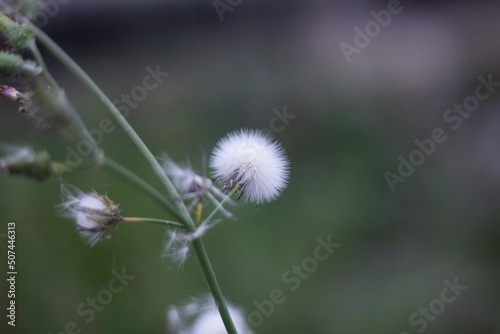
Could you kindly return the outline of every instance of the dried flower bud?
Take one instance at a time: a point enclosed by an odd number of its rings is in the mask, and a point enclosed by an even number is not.
[[[22,93],[11,87],[7,86],[0,86],[0,95],[7,99],[14,101],[20,104],[19,111],[20,113],[25,115],[29,117],[33,116],[31,112],[32,108],[32,100],[33,94],[30,92]]]
[[[75,187],[63,186],[62,191],[64,197],[64,201],[60,206],[63,210],[65,215],[75,220],[77,230],[91,239],[91,243],[88,249],[92,247],[99,241],[107,237],[113,228],[115,228],[118,222],[122,220],[120,213],[119,206],[117,205],[106,196],[99,195],[95,193],[89,193],[83,192]]]
[[[29,60],[24,60],[20,55],[4,52],[0,52],[0,75],[15,75],[36,76],[42,72],[42,68],[34,62]]]
[[[0,95],[10,100],[15,101],[17,102],[21,95],[21,93],[15,89],[11,87],[7,86],[0,86]]]
[[[44,150],[35,152],[31,147],[18,147],[5,145],[1,145],[0,148],[8,154],[0,160],[0,170],[1,170],[9,174],[23,175],[41,181],[46,179],[54,173],[53,167],[53,163],[48,152]]]
[[[34,29],[30,26],[26,24],[20,24],[14,21],[4,14],[0,13],[0,36],[6,39],[10,46],[15,50],[21,50],[33,48],[35,44],[35,39],[36,33]]]

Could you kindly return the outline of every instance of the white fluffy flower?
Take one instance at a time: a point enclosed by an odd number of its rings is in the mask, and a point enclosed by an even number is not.
[[[195,299],[187,305],[177,306],[170,307],[167,313],[169,324],[169,328],[173,334],[226,334],[227,332],[214,301],[209,294],[200,299]],[[254,334],[246,323],[243,310],[227,303],[228,309],[234,324],[238,333],[243,334]]]
[[[88,193],[81,191],[76,187],[62,186],[62,190],[64,201],[60,206],[63,210],[64,215],[74,219],[78,230],[92,240],[88,250],[99,241],[108,236],[111,230],[116,227],[117,223],[121,220],[120,211],[117,205],[106,196],[102,196],[95,193]]]
[[[289,164],[282,147],[268,136],[258,130],[241,130],[229,134],[218,142],[210,160],[210,164],[216,180],[225,183],[223,191],[231,191],[235,186],[239,185],[240,196],[244,194],[248,202],[260,203],[272,200],[279,196],[282,190],[286,187],[289,171]]]

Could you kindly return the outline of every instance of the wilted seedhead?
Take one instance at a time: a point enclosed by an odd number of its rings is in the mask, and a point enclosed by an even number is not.
[[[75,187],[62,185],[63,202],[59,207],[64,215],[73,219],[79,232],[91,239],[91,243],[88,248],[88,250],[94,246],[99,241],[107,237],[111,231],[115,228],[118,222],[122,220],[120,213],[119,206],[117,205],[106,196],[100,195],[94,192],[90,193],[84,192]]]

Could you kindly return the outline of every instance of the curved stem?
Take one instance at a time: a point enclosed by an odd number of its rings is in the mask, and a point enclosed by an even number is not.
[[[153,169],[171,196],[175,198],[179,198],[179,194],[157,160],[150,151],[139,136],[112,102],[86,73],[81,69],[77,63],[48,36],[41,30],[37,28],[37,39],[78,78],[87,89],[96,96],[117,121]],[[187,210],[183,202],[179,200],[176,204],[185,222],[188,229],[194,231],[196,227]]]
[[[173,204],[162,194],[148,183],[122,165],[108,157],[105,157],[104,161],[103,166],[109,170],[119,175],[143,191],[147,194],[167,210],[179,220],[182,220],[182,218],[178,213]]]
[[[185,226],[183,224],[176,222],[160,219],[153,218],[135,217],[122,217],[122,221],[127,222],[151,223],[156,223],[170,226],[178,228],[183,228],[184,230]]]
[[[80,137],[85,140],[89,142],[91,146],[92,153],[96,162],[99,164],[102,158],[103,154],[74,107],[67,101],[65,95],[64,98],[67,102],[65,105],[65,109],[71,121],[71,125],[79,131]],[[46,66],[45,62],[38,49],[33,43],[30,50],[34,53],[35,58],[42,68],[42,74],[46,79],[52,87],[56,94],[65,94],[51,74]]]
[[[49,82],[49,83],[53,88],[54,90],[58,91],[62,91],[62,90],[48,70],[42,56],[41,55],[37,47],[33,45],[30,50],[34,53],[35,58],[42,68],[42,72],[45,77]]]
[[[116,107],[95,83],[52,39],[39,29],[37,29],[37,39],[42,44],[74,74],[102,103],[115,118],[136,146],[153,169],[171,196],[175,198],[179,198],[179,194],[166,174],[156,159],[141,139]],[[202,239],[200,238],[193,241],[196,250],[204,273],[208,284],[213,295],[226,328],[229,334],[237,334],[236,330],[230,315],[221,290],[217,280],[204,245]],[[194,233],[196,226],[183,202],[179,201],[176,205],[183,219],[182,220],[187,230]]]

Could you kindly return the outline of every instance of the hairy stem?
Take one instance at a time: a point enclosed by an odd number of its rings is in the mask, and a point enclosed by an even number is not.
[[[166,174],[156,159],[135,131],[129,124],[117,108],[87,74],[47,35],[39,29],[37,29],[37,40],[42,44],[74,74],[101,102],[115,118],[151,166],[171,196],[175,198],[179,198],[179,194]],[[204,245],[202,239],[200,238],[193,241],[199,259],[208,284],[213,295],[226,328],[229,334],[237,334],[236,330],[228,310],[221,290],[217,280]],[[188,230],[192,232],[196,230],[196,226],[189,213],[185,205],[182,201],[177,201],[176,205],[183,219],[182,220]]]

